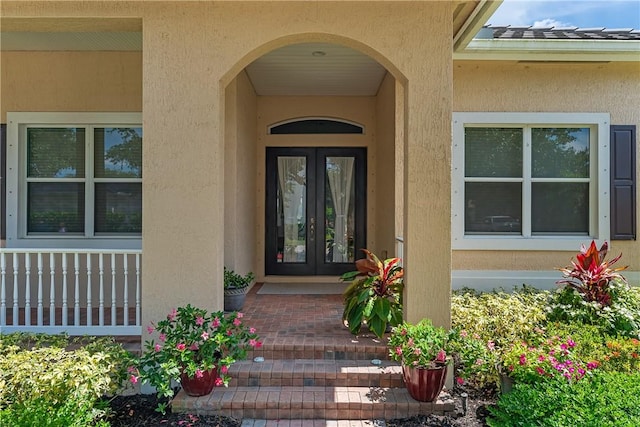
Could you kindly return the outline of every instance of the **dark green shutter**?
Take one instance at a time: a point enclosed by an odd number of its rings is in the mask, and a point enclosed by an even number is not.
[[[611,240],[636,240],[636,125],[612,125],[610,129],[611,135],[610,139],[611,149],[611,172],[610,176],[611,182]]]

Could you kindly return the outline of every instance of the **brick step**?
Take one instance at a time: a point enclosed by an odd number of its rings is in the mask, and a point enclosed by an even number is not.
[[[270,420],[289,419],[353,420],[402,418],[420,414],[431,414],[442,415],[455,411],[455,405],[449,394],[444,391],[436,402],[419,402],[412,399],[405,388],[320,386],[298,387],[281,387],[239,387],[217,388],[209,395],[198,398],[186,396],[181,390],[172,403],[174,412],[182,412],[197,408],[199,414],[220,414],[241,419],[265,419]]]
[[[242,422],[241,427],[385,427],[386,423],[382,420],[326,420],[312,419],[272,420],[250,419],[244,419]]]
[[[266,337],[261,347],[248,352],[248,359],[251,360],[256,357],[262,357],[266,360],[285,359],[310,359],[333,360],[370,360],[374,359],[389,360],[388,349],[384,341],[368,337],[363,338],[355,337],[347,343],[343,340],[334,340],[323,338],[286,338],[278,337],[274,338]]]
[[[250,360],[238,362],[231,366],[229,373],[232,378],[230,386],[239,386],[261,387],[269,386],[347,386],[370,387],[403,387],[401,366],[395,362],[382,360],[380,365],[375,365],[369,360],[334,360],[312,359],[291,359],[289,360],[269,360],[259,363]]]

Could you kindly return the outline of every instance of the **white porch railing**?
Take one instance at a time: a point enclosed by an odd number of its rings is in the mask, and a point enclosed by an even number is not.
[[[401,259],[401,263],[403,264],[404,252],[404,241],[403,237],[397,235],[396,240],[396,257],[397,257]]]
[[[44,249],[13,249],[1,248],[0,253],[0,333],[25,332],[78,335],[141,335],[141,251]]]

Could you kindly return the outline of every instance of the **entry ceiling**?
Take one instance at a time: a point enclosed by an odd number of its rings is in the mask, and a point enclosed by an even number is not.
[[[344,46],[325,43],[303,43],[283,47],[272,51],[254,61],[245,69],[258,95],[283,95],[296,96],[333,95],[356,96],[372,96],[376,94],[386,72],[385,68],[368,56],[360,52]]]

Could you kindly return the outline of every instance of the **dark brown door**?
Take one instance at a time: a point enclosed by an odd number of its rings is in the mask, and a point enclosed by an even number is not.
[[[366,148],[299,148],[267,148],[266,159],[266,275],[338,275],[354,269],[353,261],[357,258],[361,258],[360,249],[365,247],[366,214]]]

